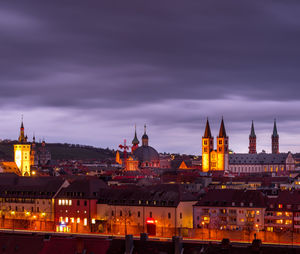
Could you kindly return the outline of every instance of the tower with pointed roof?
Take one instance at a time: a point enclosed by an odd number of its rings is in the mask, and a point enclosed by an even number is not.
[[[228,169],[229,157],[228,141],[228,137],[226,134],[226,132],[223,117],[222,118],[221,124],[220,126],[219,135],[217,138],[217,170],[226,170]]]
[[[31,166],[31,146],[27,141],[27,136],[25,136],[24,131],[23,116],[20,129],[20,133],[17,144],[14,144],[14,160],[20,171],[22,176],[30,176],[31,172],[30,170]]]
[[[211,134],[210,126],[208,118],[207,117],[205,132],[204,131],[204,135],[202,138],[202,170],[203,172],[207,172],[211,170],[211,153],[213,150],[213,140],[214,140]]]
[[[134,137],[132,141],[132,152],[133,152],[138,148],[139,142],[138,137],[137,139],[136,126],[135,124],[135,132]]]
[[[147,134],[146,133],[146,123],[144,126],[144,133],[142,137],[142,146],[148,146],[148,143],[149,139]]]
[[[271,137],[272,143],[272,154],[279,154],[279,136],[277,130],[276,119],[274,119],[273,133]]]
[[[256,136],[254,128],[254,123],[252,119],[251,132],[250,130],[249,141],[249,154],[255,154],[257,153],[256,148]]]

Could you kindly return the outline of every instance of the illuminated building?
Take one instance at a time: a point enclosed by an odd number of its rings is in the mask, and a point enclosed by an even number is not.
[[[97,202],[99,195],[99,190],[107,187],[105,183],[101,180],[96,178],[82,178],[74,181],[68,186],[62,189],[59,194],[55,198],[55,224],[57,232],[78,232],[85,233],[90,232],[95,230],[94,225],[96,224]]]
[[[264,229],[264,216],[267,205],[265,196],[262,192],[254,190],[240,190],[226,189],[224,190],[211,190],[204,195],[198,203],[194,205],[194,228],[202,228],[200,227],[219,230],[219,229],[234,230],[239,230],[246,229],[251,226],[251,230],[260,230]]]
[[[149,146],[149,138],[147,134],[146,133],[146,124],[144,127],[144,133],[142,137],[142,146],[138,147],[133,151],[133,155],[135,158],[139,163],[139,167],[144,168],[150,168],[148,167],[155,168],[159,168],[160,166],[160,158],[158,153],[153,147]]]
[[[1,215],[4,220],[2,222],[2,227],[14,226],[16,228],[24,228],[30,230],[53,230],[54,218],[54,198],[61,189],[63,187],[68,183],[64,180],[57,177],[38,177],[34,178],[28,177],[21,177],[11,174],[2,175],[0,179],[0,209]]]
[[[222,119],[219,134],[217,138],[217,148],[218,149],[214,150],[214,139],[211,133],[210,127],[208,119],[207,119],[205,131],[204,135],[202,138],[202,170],[203,172],[214,171],[220,171],[227,170],[228,168],[229,157],[228,156],[229,151],[228,150],[228,137],[226,133],[224,122],[222,117]]]
[[[251,131],[249,137],[249,154],[255,154],[257,153],[256,148],[256,136],[254,128],[254,124],[252,120]]]
[[[152,235],[158,235],[162,236],[174,233],[174,229],[183,228],[193,228],[193,206],[197,201],[197,197],[185,191],[183,187],[178,184],[162,184],[144,187],[133,186],[125,188],[121,191],[117,189],[109,189],[102,193],[97,205],[97,221],[102,221],[103,225],[107,225],[113,233],[115,229],[123,235],[125,231],[125,223],[129,233],[136,234],[142,232],[146,232]]]
[[[24,133],[24,129],[23,120],[22,120],[18,142],[18,143],[14,145],[14,160],[20,171],[22,176],[30,176],[31,158],[30,153],[31,155],[31,146],[27,141],[27,137]]]

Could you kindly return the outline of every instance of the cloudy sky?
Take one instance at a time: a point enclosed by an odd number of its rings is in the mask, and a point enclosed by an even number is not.
[[[270,152],[271,136],[274,118],[276,118],[280,140],[280,151],[300,151],[300,67],[300,1],[209,0],[205,1],[160,0],[142,1],[121,0],[93,1],[84,0],[18,1],[0,1],[0,138],[16,139],[18,134],[21,117],[23,113],[26,131],[29,137],[35,132],[38,139],[44,138],[49,142],[76,143],[115,148],[125,139],[132,141],[135,123],[140,138],[146,122],[151,145],[159,151],[201,154],[201,143],[206,117],[210,119],[213,135],[217,136],[221,118],[223,115],[230,140],[230,148],[237,152],[247,152],[251,120],[254,120],[257,137],[257,150]]]

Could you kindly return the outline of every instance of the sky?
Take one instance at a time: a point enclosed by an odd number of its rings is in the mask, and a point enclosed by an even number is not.
[[[0,139],[17,139],[22,114],[24,118],[25,131],[31,141],[34,132],[36,137],[51,142],[82,144],[115,149],[125,139],[131,143],[136,123],[138,138],[142,136],[145,123],[150,144],[160,152],[168,152],[201,155],[201,138],[204,132],[206,118],[209,118],[213,136],[217,137],[222,115],[229,138],[230,149],[236,152],[248,152],[248,140],[252,119],[254,123],[257,137],[257,150],[270,152],[273,122],[276,117],[281,152],[300,152],[300,81],[300,2],[295,0],[286,1],[274,0],[250,1],[242,0],[197,0],[153,0],[149,1],[131,0],[121,1],[111,0],[103,1],[79,0],[23,1],[9,0],[0,2]]]

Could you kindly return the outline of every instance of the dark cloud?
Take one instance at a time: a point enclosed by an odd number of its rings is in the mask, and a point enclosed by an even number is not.
[[[104,145],[111,146],[130,132],[120,131],[137,121],[141,126],[145,121],[156,127],[157,137],[165,134],[160,150],[198,152],[201,143],[191,141],[201,137],[206,116],[210,116],[217,133],[220,117],[224,115],[236,149],[247,150],[247,140],[250,123],[253,118],[257,123],[257,129],[269,137],[274,116],[284,124],[283,132],[297,134],[299,107],[300,23],[299,13],[300,5],[297,1],[215,1],[135,1],[35,1],[6,1],[0,3],[0,105],[2,111],[12,115],[26,113],[36,126],[39,119],[32,116],[37,109],[48,113],[49,122],[59,120],[57,113],[64,121],[60,124],[61,132],[74,127],[72,117],[77,117],[75,135],[68,131],[68,137],[50,130],[46,133],[53,140],[64,138],[98,145],[96,135],[111,137],[111,141],[105,138]],[[86,137],[87,121],[92,125],[101,125],[102,134],[94,133],[93,137]],[[118,125],[115,130],[119,135],[112,133],[111,125]],[[243,135],[244,139],[240,142],[235,136]],[[5,127],[1,136],[6,136]],[[289,142],[286,147],[294,145]]]

